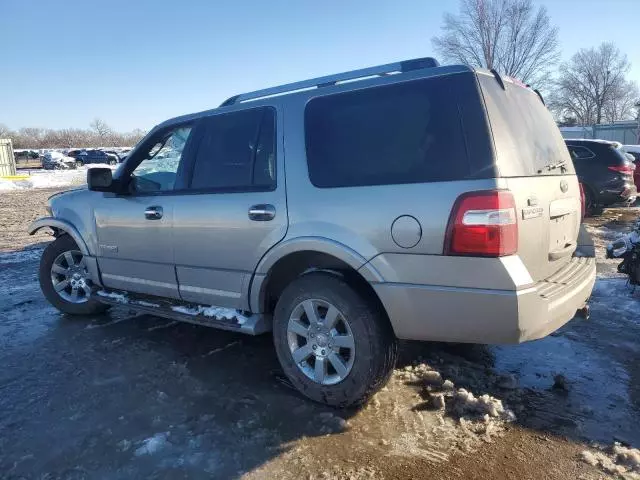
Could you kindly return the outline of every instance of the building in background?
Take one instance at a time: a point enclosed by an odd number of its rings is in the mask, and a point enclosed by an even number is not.
[[[625,144],[640,144],[640,140],[639,136],[640,132],[638,120],[631,120],[617,122],[610,124],[602,124],[587,126],[559,127],[564,139],[575,139],[579,138],[592,139],[598,139],[616,141]]]

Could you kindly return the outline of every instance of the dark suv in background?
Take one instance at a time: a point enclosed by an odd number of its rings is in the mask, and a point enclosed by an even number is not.
[[[627,159],[621,145],[617,142],[591,139],[567,139],[566,143],[573,160],[578,177],[584,188],[585,202],[587,213],[599,207],[605,207],[617,204],[631,204],[636,201],[637,191],[634,181],[635,164]]]
[[[76,159],[76,163],[80,166],[90,164],[102,164],[115,165],[119,163],[119,157],[113,153],[109,153],[98,149],[93,149],[89,150],[83,150],[78,152],[72,151],[68,154]]]

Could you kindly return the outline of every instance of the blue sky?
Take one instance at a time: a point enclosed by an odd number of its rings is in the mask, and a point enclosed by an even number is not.
[[[96,1],[2,0],[2,25],[0,33],[4,71],[0,76],[0,122],[12,128],[35,126],[50,128],[87,127],[94,117],[100,117],[117,130],[147,129],[171,116],[212,108],[233,94],[325,74],[433,54],[430,38],[439,33],[444,11],[458,10],[458,0],[410,0],[292,1],[122,0]],[[612,40],[627,54],[633,65],[630,77],[640,83],[640,42],[638,38],[638,0],[540,0],[548,9],[553,23],[559,27],[562,54],[565,59],[579,49]]]

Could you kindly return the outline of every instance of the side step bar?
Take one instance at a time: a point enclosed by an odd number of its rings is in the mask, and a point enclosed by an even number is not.
[[[105,290],[98,290],[90,296],[96,300],[107,305],[127,307],[139,314],[146,314],[183,322],[251,335],[257,335],[271,331],[272,327],[271,315],[261,314],[250,314],[227,308],[211,306],[197,305],[150,296],[116,292]]]

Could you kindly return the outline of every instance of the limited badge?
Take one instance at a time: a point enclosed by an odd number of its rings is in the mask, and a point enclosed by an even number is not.
[[[525,220],[540,217],[542,216],[544,209],[543,207],[530,207],[526,208],[522,208],[522,216],[523,220]]]

